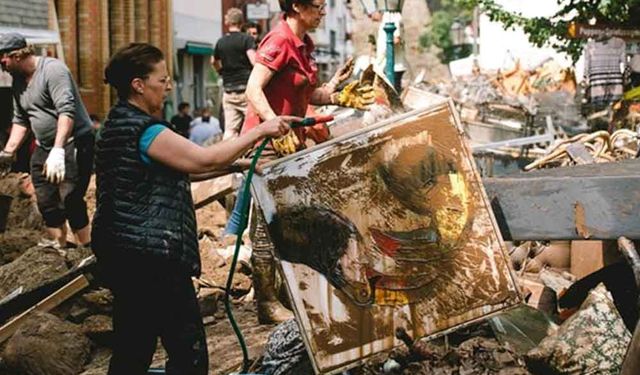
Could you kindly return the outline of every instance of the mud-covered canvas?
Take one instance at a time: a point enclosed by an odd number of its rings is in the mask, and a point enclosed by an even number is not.
[[[330,373],[347,368],[372,355],[400,344],[394,337],[395,327],[403,327],[416,337],[430,336],[483,317],[519,302],[519,296],[509,270],[502,242],[470,153],[451,110],[451,102],[445,102],[430,108],[408,113],[267,165],[262,175],[253,178],[253,193],[264,214],[268,227],[309,353],[318,373]]]

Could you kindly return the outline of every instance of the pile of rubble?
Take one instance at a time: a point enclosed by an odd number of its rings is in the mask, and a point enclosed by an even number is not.
[[[638,320],[638,292],[629,267],[622,261],[614,244],[598,241],[563,241],[547,242],[528,241],[516,244],[508,243],[511,261],[526,304],[494,316],[485,321],[450,333],[432,341],[413,340],[404,330],[396,331],[396,337],[406,344],[385,356],[372,359],[356,373],[361,374],[497,374],[504,375],[561,373],[566,374],[619,374],[631,337],[631,333]]]
[[[405,345],[352,370],[353,374],[477,374],[619,373],[638,318],[638,291],[634,271],[621,257],[616,244],[604,241],[527,241],[507,243],[512,267],[527,305],[491,317],[481,323],[459,329],[428,342],[413,339],[403,330],[395,334]],[[32,187],[25,176],[15,174],[0,180],[0,194],[13,197],[6,232],[0,235],[0,320],[6,325],[0,328],[0,374],[51,375],[82,374],[89,375],[106,373],[112,332],[111,314],[112,298],[111,293],[90,276],[94,260],[89,248],[58,249],[42,243],[42,221],[35,206]],[[519,68],[492,76],[478,73],[471,79],[437,87],[437,91],[451,95],[460,106],[463,121],[474,141],[483,140],[474,130],[487,125],[493,126],[483,141],[511,142],[513,137],[526,138],[524,143],[501,143],[494,148],[525,150],[522,146],[533,146],[528,148],[529,164],[518,168],[527,170],[607,162],[635,158],[638,153],[638,134],[626,128],[613,133],[597,132],[570,136],[554,123],[569,123],[573,127],[583,122],[576,113],[576,87],[570,71],[555,70],[550,63],[528,73]],[[231,177],[193,184],[203,275],[194,282],[209,340],[212,373],[226,373],[241,361],[240,349],[222,308],[235,239],[222,236],[228,213],[216,201],[238,188]],[[245,237],[230,294],[253,358],[259,357],[272,326],[258,326],[254,307],[250,264],[251,244]],[[337,121],[338,136],[370,122],[374,123],[394,113],[374,113],[371,120],[347,111]],[[387,107],[400,111],[405,109],[389,91],[384,81],[377,80],[377,99]],[[161,366],[167,355],[159,349],[152,363]],[[91,188],[87,195],[91,212],[96,201]],[[544,127],[537,123],[541,113],[545,118]]]

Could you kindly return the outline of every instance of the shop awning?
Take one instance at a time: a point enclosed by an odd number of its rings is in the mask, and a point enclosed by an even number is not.
[[[27,43],[39,46],[40,45],[55,45],[60,43],[60,37],[59,32],[54,30],[11,27],[0,26],[0,35],[8,33],[19,33],[23,35],[26,39]]]
[[[213,46],[214,45],[207,43],[187,42],[185,48],[185,49],[188,54],[195,55],[213,55],[214,51]]]

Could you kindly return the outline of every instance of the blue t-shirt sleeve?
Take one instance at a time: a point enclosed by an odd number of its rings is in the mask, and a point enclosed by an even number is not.
[[[148,150],[150,146],[155,139],[158,135],[168,127],[161,124],[155,124],[148,127],[143,133],[140,138],[139,143],[140,156],[144,163],[149,165],[153,162],[148,155]]]

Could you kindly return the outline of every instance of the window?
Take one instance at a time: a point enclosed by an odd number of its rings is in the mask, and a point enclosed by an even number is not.
[[[330,53],[333,54],[335,53],[336,49],[336,31],[332,30],[330,32]]]

